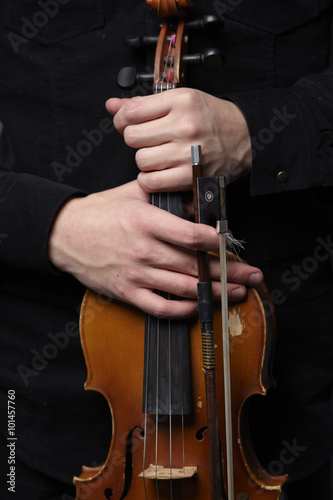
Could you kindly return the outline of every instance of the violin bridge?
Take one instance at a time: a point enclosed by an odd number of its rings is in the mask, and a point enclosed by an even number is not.
[[[166,468],[163,466],[153,465],[151,464],[146,470],[139,474],[138,476],[146,479],[163,480],[171,480],[192,478],[197,472],[197,467],[193,466],[185,466],[182,468]]]

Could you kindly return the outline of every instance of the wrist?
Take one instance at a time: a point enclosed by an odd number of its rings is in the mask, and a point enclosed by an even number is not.
[[[252,167],[252,151],[250,134],[245,117],[239,107],[231,101],[224,101],[228,124],[230,132],[229,139],[231,143],[230,146],[230,160],[233,174],[232,177],[236,178]]]
[[[51,263],[53,265],[62,271],[69,271],[69,258],[70,256],[67,250],[69,246],[68,244],[74,232],[77,225],[77,217],[79,214],[82,201],[82,197],[71,197],[61,206],[52,224],[48,240],[48,256]]]

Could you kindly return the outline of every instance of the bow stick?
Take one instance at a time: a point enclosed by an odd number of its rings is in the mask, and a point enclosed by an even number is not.
[[[195,218],[196,223],[217,223],[217,229],[219,236],[222,328],[222,334],[225,398],[226,445],[228,499],[234,499],[233,474],[232,437],[231,392],[229,342],[226,256],[226,242],[228,226],[226,218],[225,205],[225,182],[224,177],[202,177],[202,166],[201,145],[191,146],[192,159]],[[207,408],[208,434],[210,455],[211,499],[221,499],[222,479],[222,465],[218,424],[216,390],[215,369],[215,349],[213,325],[213,313],[212,284],[208,276],[208,267],[207,252],[198,251],[198,310],[202,336],[203,366],[205,373]]]

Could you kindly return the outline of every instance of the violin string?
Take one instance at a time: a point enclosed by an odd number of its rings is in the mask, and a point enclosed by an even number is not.
[[[173,463],[172,462],[172,413],[171,389],[172,385],[171,372],[171,323],[169,319],[169,395],[169,433],[170,455],[170,496],[171,500],[173,499],[172,467]],[[174,33],[171,37],[168,49],[167,57],[165,63],[164,73],[163,78],[167,75],[166,82],[166,88],[168,91],[171,86],[173,77],[172,76],[172,66],[174,61],[174,57],[176,42],[176,36]],[[171,212],[170,195],[168,192],[167,194],[168,212]],[[178,322],[178,333],[180,333],[180,322]],[[171,299],[170,294],[169,295],[169,299]],[[180,335],[177,336],[180,338]]]
[[[183,375],[181,363],[181,356],[179,356],[180,381],[181,389],[180,393],[181,395],[181,421],[182,443],[181,442],[182,449],[183,473],[185,477],[185,433],[184,414],[183,383]],[[173,78],[172,71],[172,67],[174,63],[175,52],[176,44],[176,35],[172,35],[169,46],[169,52],[168,56],[169,68],[170,69],[167,84],[167,88],[171,87]],[[179,351],[182,352],[182,337],[180,334],[180,319],[178,322],[178,328],[179,336],[178,334],[179,344]],[[183,481],[183,489],[185,492],[185,481]],[[184,499],[185,497],[183,493]]]
[[[168,74],[167,84],[167,88],[168,90],[172,85],[173,76],[171,70],[174,62],[174,58],[176,43],[176,34],[172,35],[169,46],[168,55],[168,60],[170,71]],[[170,87],[169,86],[170,83]]]
[[[165,62],[164,63],[163,71],[160,80],[160,92],[163,92],[165,90],[169,90],[171,87],[170,82],[170,78],[171,72],[172,71],[168,72],[168,69],[172,69],[173,62],[174,58],[175,48],[176,39],[176,35],[175,34],[171,36],[171,37]],[[164,90],[163,85],[165,83],[166,83],[166,87]]]
[[[182,410],[181,420],[183,421],[181,422],[182,428],[182,446],[183,464],[183,475],[185,481],[186,476],[185,478],[185,435],[184,418],[184,414]],[[183,481],[182,485],[183,487],[183,498],[186,498],[185,493],[185,489],[186,483],[187,482]]]
[[[156,320],[156,374],[156,383],[155,406],[155,484],[156,496],[157,500],[159,500],[158,473],[158,447],[159,425],[159,357],[160,335],[160,321],[158,317]],[[157,201],[156,198],[156,194],[152,193],[152,204],[156,206],[156,202],[159,208],[161,208],[161,204],[160,195],[158,195]],[[157,292],[159,295],[161,293]]]
[[[148,387],[149,365],[149,359],[150,351],[149,353],[150,337],[150,330],[151,324],[150,317],[148,314],[148,319],[147,330],[148,328],[147,337],[147,348],[146,367],[146,371],[145,394],[145,404],[144,427],[144,438],[143,461],[143,477],[144,491],[146,500],[148,499],[147,494],[146,484],[145,471],[146,458],[147,432],[147,422],[148,406],[147,408],[148,402]]]
[[[169,318],[168,323],[169,361],[169,382],[168,380],[169,388],[169,442],[170,464],[170,486],[171,500],[172,500],[173,496],[172,489],[172,427],[171,404],[171,322]],[[164,65],[163,72],[160,79],[160,92],[164,91],[163,85],[166,83],[165,87],[167,91],[169,88],[169,78],[167,78],[169,64],[171,68],[173,58],[170,56],[171,48],[174,48],[175,40],[174,34],[171,38],[166,59]],[[170,196],[167,192],[167,211],[171,214],[170,205]],[[159,207],[162,208],[161,195],[160,195]],[[172,299],[170,293],[168,293],[168,300]]]
[[[172,385],[171,376],[171,324],[169,319],[169,434],[170,456],[170,496],[171,500],[173,499],[172,477],[172,422],[171,403],[172,405],[171,398],[171,383]]]
[[[173,499],[172,478],[172,412],[171,389],[172,382],[171,377],[171,321],[169,318],[168,323],[169,363],[169,382],[168,380],[169,388],[169,431],[170,475],[170,498]],[[155,93],[164,91],[169,89],[170,77],[171,73],[167,70],[172,68],[173,58],[173,53],[175,46],[175,34],[171,38],[166,59],[164,63],[163,72],[160,79],[160,90],[157,85],[155,88]],[[157,475],[158,440],[158,428],[159,424],[158,415],[158,371],[159,365],[157,359],[157,373],[156,380],[157,380],[155,417],[156,423],[155,452],[155,465],[156,469],[155,476],[157,498],[159,498]],[[157,342],[159,346],[160,329],[159,326],[160,322],[157,318]],[[157,193],[159,197],[158,202],[158,207],[162,209],[162,197],[161,193]],[[170,197],[168,192],[167,195],[167,210],[170,214]],[[152,195],[153,204],[155,204],[155,194]],[[171,294],[167,293],[168,300],[171,300]],[[159,347],[157,347],[157,358],[159,354]]]
[[[155,485],[157,500],[159,499],[158,479],[157,475],[158,471],[158,443],[159,421],[159,357],[160,335],[160,322],[157,318],[157,333],[156,331],[157,336],[156,361],[156,391],[155,414]]]
[[[184,413],[184,404],[183,393],[184,389],[183,384],[183,374],[182,367],[181,356],[179,356],[179,361],[181,391],[181,421],[182,443],[182,452],[183,470],[183,474],[185,480],[185,436]],[[179,335],[179,351],[182,352],[182,339],[183,337]],[[184,480],[182,484],[183,488],[183,498],[185,498],[185,482]],[[178,323],[179,325],[178,329],[180,332],[180,319]]]
[[[172,476],[172,407],[171,409],[172,403],[171,389],[172,385],[171,372],[171,321],[169,318],[168,323],[168,332],[169,354],[169,382],[168,380],[169,386],[169,444],[170,450],[169,448],[170,456],[170,496],[171,500],[173,499]],[[167,193],[167,209],[169,213],[171,212],[170,195],[171,194]],[[169,292],[168,299],[171,300],[171,296]]]
[[[159,318],[156,318],[156,340],[157,344],[156,349],[156,383],[155,406],[155,486],[156,496],[157,500],[159,500],[158,474],[158,446],[159,424],[159,357],[160,335],[160,322]],[[161,193],[152,193],[150,203],[154,206],[156,206],[161,209],[162,208]],[[154,93],[158,93],[158,89],[159,88],[155,87]],[[159,291],[155,292],[160,295]],[[147,395],[146,400],[147,402]]]
[[[166,68],[166,63],[164,63],[164,66],[163,71],[161,75],[160,82],[160,88],[159,92],[162,93],[164,91],[163,86],[164,80],[165,82]]]

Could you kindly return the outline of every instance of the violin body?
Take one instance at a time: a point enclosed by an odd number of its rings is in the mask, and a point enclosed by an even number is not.
[[[200,324],[195,320],[191,321],[190,342],[192,397],[192,411],[190,415],[178,416],[144,415],[142,408],[145,315],[137,309],[116,301],[108,301],[87,290],[81,310],[81,339],[88,372],[85,389],[99,391],[108,401],[112,418],[112,438],[108,456],[104,466],[93,468],[83,467],[82,474],[74,480],[77,488],[77,500],[89,499],[168,500],[192,499],[210,500],[206,404],[204,372],[202,368]],[[230,358],[232,384],[233,444],[234,466],[235,500],[248,499],[278,499],[286,476],[273,476],[261,467],[255,455],[247,429],[247,405],[250,397],[255,394],[264,395],[272,380],[269,368],[274,342],[274,316],[266,290],[263,286],[257,289],[249,289],[246,301],[229,307],[229,324]],[[225,455],[223,403],[224,399],[220,311],[216,309],[214,317],[216,352],[216,385],[222,459]],[[170,432],[170,418],[173,422]],[[227,495],[223,493],[222,498],[227,499]],[[141,477],[145,469],[145,478]]]

